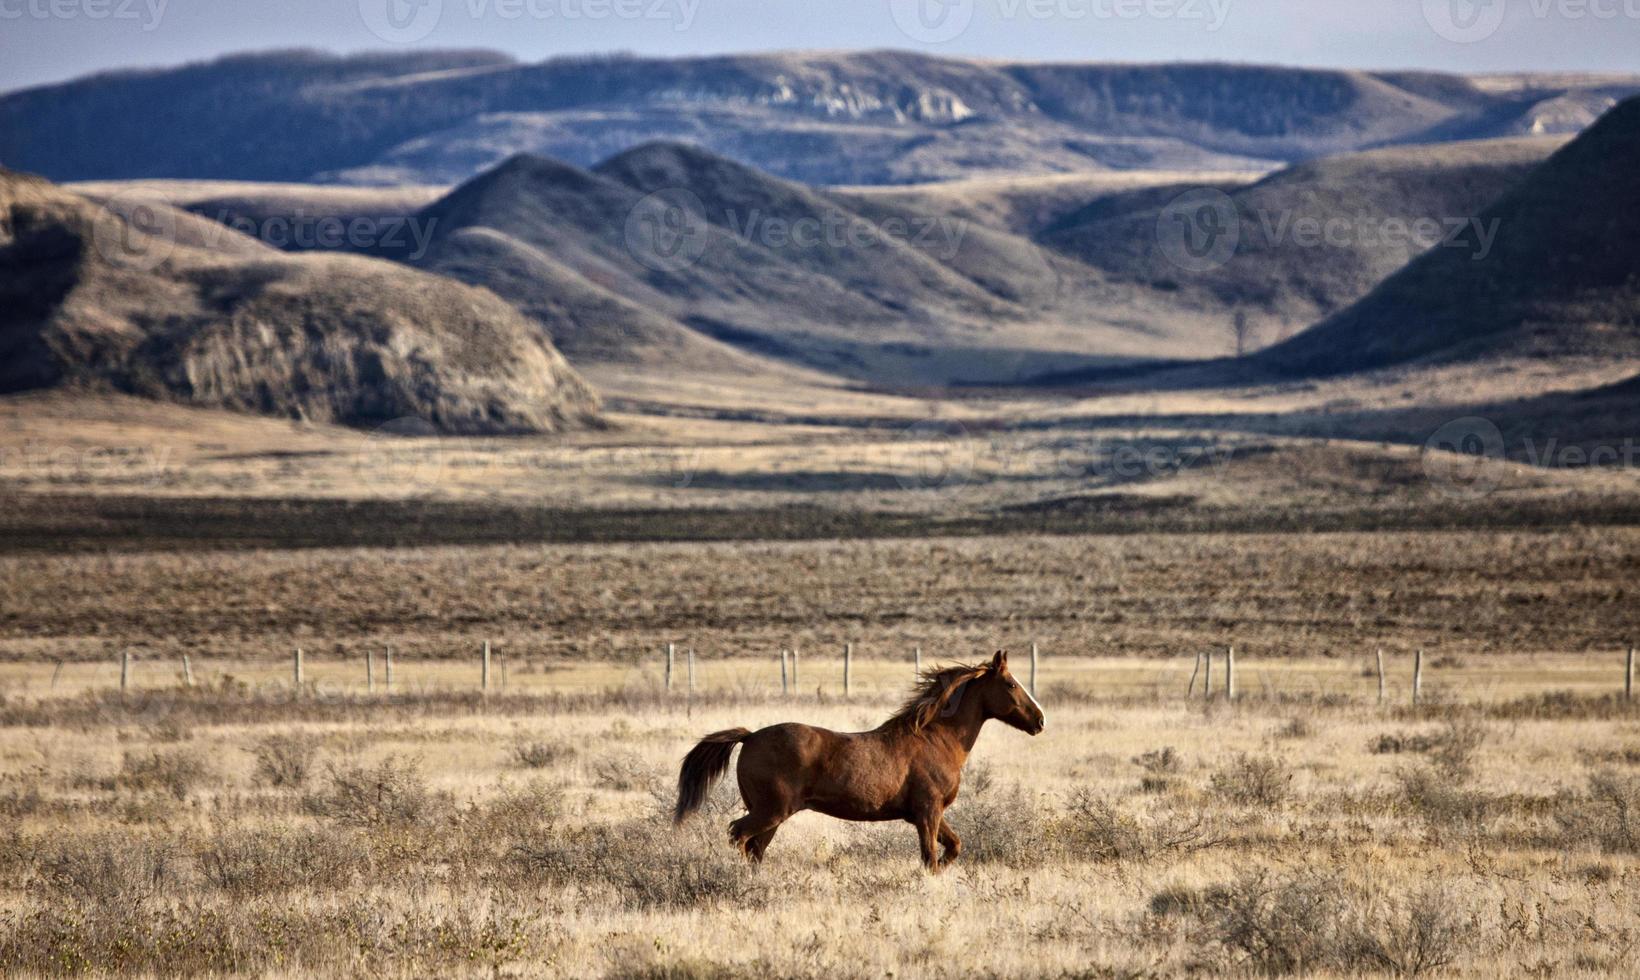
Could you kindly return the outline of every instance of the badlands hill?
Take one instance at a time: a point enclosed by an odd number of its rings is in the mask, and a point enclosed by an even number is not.
[[[379,260],[349,255],[286,255],[192,215],[145,203],[103,207],[36,177],[0,170],[0,393],[66,386],[123,393],[192,405],[369,427],[409,417],[446,432],[472,433],[553,431],[597,422],[597,398],[551,345],[511,307],[487,292]]]

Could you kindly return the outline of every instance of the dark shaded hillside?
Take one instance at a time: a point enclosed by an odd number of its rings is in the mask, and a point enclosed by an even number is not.
[[[0,393],[72,385],[236,411],[368,426],[409,417],[443,431],[468,433],[551,431],[595,422],[597,399],[560,356],[515,311],[489,293],[381,261],[347,255],[286,256],[221,228],[209,239],[195,237],[197,218],[151,205],[138,217],[104,209],[39,179],[0,170]]]
[[[1388,149],[1309,162],[1288,168],[1250,186],[1181,185],[1151,188],[1103,197],[1062,218],[1038,237],[1045,244],[1121,280],[1177,292],[1184,302],[1231,316],[1239,311],[1250,317],[1251,349],[1271,343],[1349,305],[1422,252],[1438,246],[1518,183],[1561,144],[1554,137]],[[1182,268],[1157,229],[1173,201],[1204,186],[1227,195],[1211,198],[1227,220],[1238,220],[1233,249],[1211,268]]]
[[[1267,169],[1276,163],[1428,138],[1441,131],[1473,137],[1519,132],[1522,118],[1551,132],[1577,127],[1577,114],[1532,109],[1584,94],[1548,80],[1538,89],[1491,94],[1456,76],[1212,65],[1005,64],[887,52],[782,53],[677,59],[620,57],[560,59],[524,66],[493,54],[456,52],[336,57],[306,51],[242,55],[170,70],[113,73],[0,96],[0,162],[60,179],[173,177],[453,184],[524,151],[585,166],[651,139],[687,140],[782,176],[812,183],[895,183],[983,174],[1046,173],[1107,169]]]
[[[1332,375],[1419,360],[1458,360],[1493,356],[1640,355],[1640,263],[1635,218],[1640,212],[1640,171],[1632,165],[1640,156],[1640,98],[1626,101],[1537,169],[1519,186],[1481,214],[1482,225],[1497,225],[1496,240],[1482,257],[1482,243],[1473,229],[1452,248],[1434,249],[1395,274],[1357,304],[1287,342],[1263,352],[1251,366],[1299,375]]]

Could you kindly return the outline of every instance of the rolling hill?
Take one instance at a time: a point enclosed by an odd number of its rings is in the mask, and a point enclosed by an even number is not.
[[[1446,362],[1507,357],[1549,358],[1570,356],[1614,358],[1640,356],[1640,263],[1635,259],[1633,216],[1640,213],[1640,176],[1628,163],[1640,157],[1640,99],[1631,99],[1613,109],[1480,215],[1479,226],[1497,228],[1489,248],[1473,227],[1449,248],[1433,249],[1394,274],[1359,302],[1301,334],[1258,355],[1248,366],[1285,375],[1326,376],[1416,362]]]
[[[598,400],[565,361],[516,311],[486,291],[354,254],[288,256],[199,218],[148,203],[105,208],[35,177],[0,170],[0,393],[66,386],[116,392],[206,407],[366,427],[412,417],[438,431],[464,433],[543,432],[594,424]]]
[[[1222,65],[1035,64],[940,58],[904,52],[778,53],[686,58],[565,58],[527,65],[485,52],[432,52],[341,57],[306,51],[239,55],[165,70],[114,72],[0,96],[0,162],[59,180],[165,177],[386,184],[449,184],[468,179],[522,152],[587,166],[648,140],[688,141],[786,178],[813,184],[885,184],[972,177],[1143,169],[1266,171],[1279,164],[1393,144],[1578,130],[1599,106],[1640,89],[1640,79],[1527,76],[1481,84],[1461,76]],[[187,125],[155,127],[154,119],[187,120]]]
[[[1239,312],[1249,317],[1250,349],[1272,343],[1346,307],[1422,252],[1447,242],[1520,181],[1563,143],[1558,137],[1539,137],[1384,149],[1302,163],[1245,186],[1197,181],[1109,194],[1063,216],[1037,235],[1041,242],[1116,279],[1176,293],[1182,304],[1229,317]],[[1235,248],[1196,267],[1182,266],[1158,229],[1173,213],[1169,206],[1183,194],[1209,191],[1200,201],[1209,216],[1221,210]]]

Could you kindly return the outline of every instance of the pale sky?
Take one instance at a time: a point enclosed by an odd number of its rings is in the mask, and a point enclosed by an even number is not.
[[[492,48],[531,62],[555,55],[615,51],[662,55],[709,54],[757,50],[893,48],[1021,60],[1118,61],[1221,61],[1364,68],[1424,68],[1463,72],[1538,70],[1640,71],[1640,0],[899,0],[0,0],[0,92],[112,68],[172,65],[233,52],[281,47],[311,47],[340,52],[461,47]]]

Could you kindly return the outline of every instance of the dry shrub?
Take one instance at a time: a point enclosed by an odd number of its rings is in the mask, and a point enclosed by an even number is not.
[[[1449,779],[1460,782],[1467,782],[1473,775],[1473,763],[1475,755],[1487,738],[1488,731],[1480,721],[1472,718],[1460,718],[1449,721],[1444,729],[1436,735],[1429,749],[1430,760],[1438,772]]]
[[[254,763],[254,778],[260,783],[274,787],[302,787],[306,782],[319,752],[319,740],[311,736],[295,733],[276,733],[262,738],[251,750]]]
[[[117,780],[118,785],[139,791],[162,790],[169,793],[179,800],[185,799],[196,785],[211,775],[211,771],[203,759],[190,749],[157,750],[146,753],[125,753]]]
[[[574,747],[568,743],[537,740],[525,740],[517,743],[512,747],[511,754],[516,763],[522,767],[533,769],[547,768],[573,757],[575,753]]]
[[[1569,846],[1591,845],[1612,853],[1640,853],[1640,777],[1603,769],[1590,775],[1586,796],[1563,794],[1556,799],[1555,818],[1560,827],[1562,843]]]
[[[1044,818],[1039,801],[1015,784],[1007,791],[994,791],[960,799],[946,813],[946,819],[962,841],[961,861],[994,862],[1012,865],[1041,863],[1044,856]]]
[[[365,845],[347,833],[328,828],[267,827],[218,829],[196,851],[196,862],[206,883],[234,895],[246,897],[263,896],[302,887],[320,890],[336,890],[346,886],[368,870],[370,862]]]
[[[1431,829],[1453,829],[1477,833],[1484,829],[1493,809],[1493,800],[1486,793],[1470,789],[1440,771],[1435,765],[1427,764],[1404,767],[1395,774],[1402,796]]]
[[[1163,748],[1142,753],[1131,760],[1144,771],[1140,784],[1141,791],[1149,793],[1164,792],[1172,788],[1175,783],[1174,777],[1182,770],[1182,758],[1170,745]]]
[[[1314,734],[1314,727],[1309,720],[1301,716],[1295,716],[1275,732],[1276,738],[1295,740],[1309,738]]]
[[[1200,813],[1190,814],[1168,811],[1145,818],[1121,811],[1117,806],[1088,790],[1081,790],[1072,795],[1065,808],[1066,816],[1056,833],[1074,855],[1104,861],[1144,860],[1164,853],[1201,850],[1222,843],[1223,839]]]
[[[633,753],[617,753],[605,757],[595,764],[592,774],[596,784],[603,788],[623,792],[651,790],[666,782],[660,770]]]
[[[649,819],[568,829],[550,829],[518,844],[511,850],[515,875],[528,880],[543,880],[561,887],[614,887],[623,903],[640,908],[682,908],[721,903],[750,904],[765,894],[752,865],[722,839],[722,829],[698,820],[675,829],[658,816]]]
[[[97,909],[134,909],[177,887],[182,877],[182,861],[173,841],[155,835],[102,834],[43,842],[36,856],[29,891],[44,900],[62,900]]]
[[[1283,761],[1273,756],[1255,756],[1242,754],[1232,763],[1212,775],[1211,784],[1214,792],[1235,803],[1273,807],[1278,806],[1287,799],[1293,774]]]
[[[1353,973],[1376,969],[1402,975],[1418,975],[1442,969],[1456,959],[1467,924],[1449,893],[1436,889],[1421,890],[1399,903],[1378,899],[1334,874],[1301,872],[1273,875],[1264,868],[1191,896],[1178,887],[1152,897],[1152,911],[1161,914],[1192,914],[1204,923],[1209,943],[1237,965],[1272,974],[1295,974],[1322,971]]]
[[[422,774],[418,759],[402,763],[388,757],[372,768],[358,765],[328,766],[326,774],[328,783],[321,791],[307,795],[302,802],[307,812],[344,824],[358,826],[407,825],[431,822],[449,811],[451,802],[447,796],[432,792]]]

